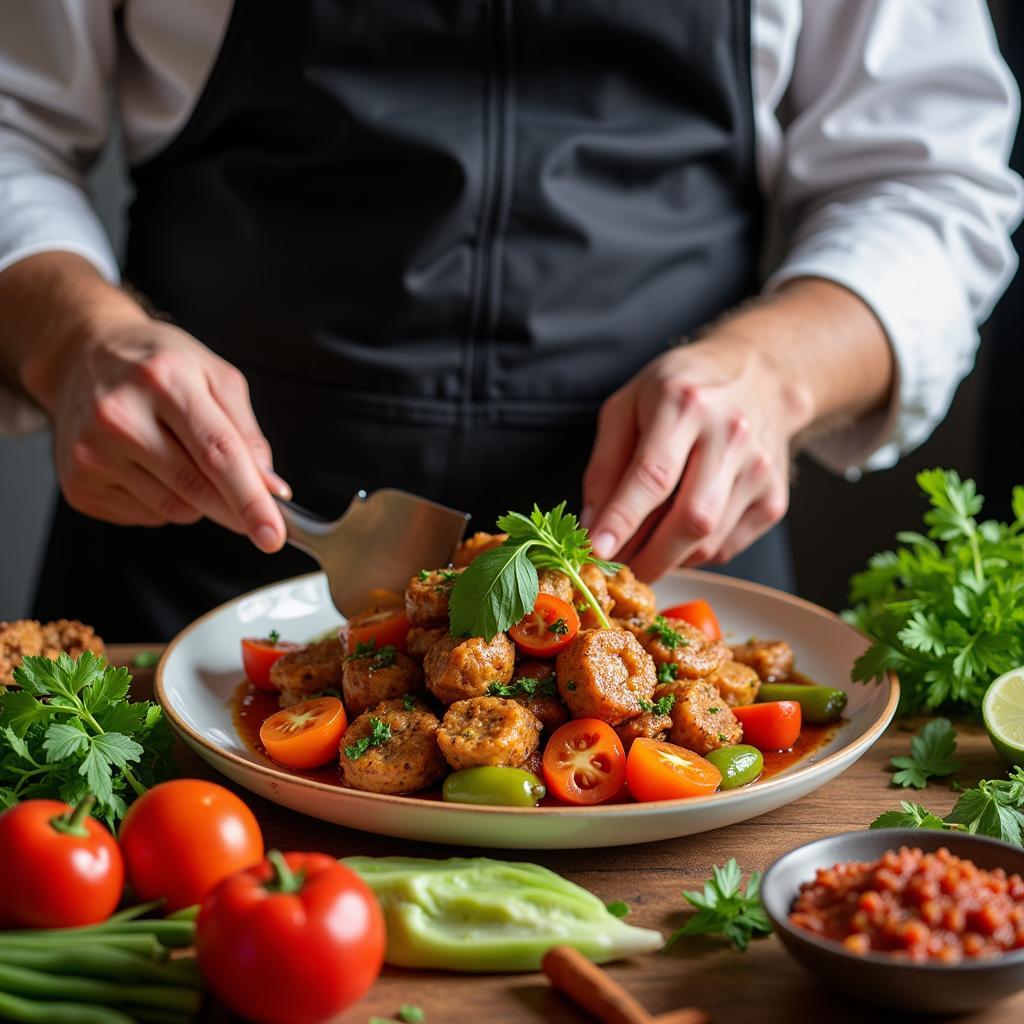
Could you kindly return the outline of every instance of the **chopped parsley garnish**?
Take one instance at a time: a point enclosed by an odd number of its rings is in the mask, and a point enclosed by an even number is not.
[[[276,645],[280,640],[280,632],[273,628],[268,634],[266,638],[267,642],[272,645]]]
[[[654,703],[641,699],[639,703],[642,711],[646,713],[652,713],[661,716],[670,714],[674,706],[676,699],[676,694],[668,694],[658,698]]]
[[[425,569],[420,569],[418,575],[418,577],[421,582],[425,582],[431,577],[431,572]]]
[[[566,689],[571,692],[574,692],[577,688],[575,681],[569,681],[566,686]]]
[[[718,732],[717,737],[718,741],[724,743],[727,738],[725,734]]]
[[[657,679],[659,683],[666,684],[675,681],[677,678],[679,669],[677,664],[673,663],[664,663],[658,667]]]
[[[606,908],[611,915],[617,918],[625,918],[631,912],[631,908],[629,904],[620,900],[616,900],[606,904]]]
[[[563,618],[559,618],[554,622],[548,625],[548,631],[558,636],[565,636],[569,632],[567,624]]]
[[[402,698],[403,709],[407,712],[415,711],[416,704],[415,699],[409,694],[405,694]]]
[[[390,725],[375,717],[369,719],[371,730],[370,734],[345,747],[345,755],[350,760],[356,760],[362,756],[371,748],[380,746],[392,739],[392,730]]]
[[[690,640],[671,627],[663,616],[657,616],[654,621],[647,628],[648,633],[656,636],[662,645],[669,651],[673,651],[680,647],[689,646]]]
[[[391,667],[395,663],[397,651],[394,645],[387,645],[378,649],[376,645],[375,638],[371,637],[369,641],[357,644],[355,651],[346,658],[348,662],[370,658],[369,670]]]
[[[508,684],[503,684],[496,682],[491,683],[487,691],[488,695],[509,698],[520,696],[530,696],[555,697],[557,693],[554,672],[541,677],[523,677]]]
[[[710,714],[717,714],[721,709],[717,706],[712,706],[707,709]]]

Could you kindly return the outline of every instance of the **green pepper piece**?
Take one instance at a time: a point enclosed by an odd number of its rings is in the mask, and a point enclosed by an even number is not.
[[[818,685],[794,683],[766,683],[761,686],[757,698],[759,702],[787,700],[798,702],[801,706],[802,721],[813,724],[828,724],[838,720],[847,702],[847,694],[842,690]]]
[[[482,766],[455,771],[447,777],[443,786],[443,800],[450,802],[489,805],[530,807],[536,806],[546,793],[546,788],[537,776],[530,772],[519,768],[491,766]]]
[[[661,932],[632,926],[612,915],[595,895],[539,865],[479,858],[426,859],[397,857],[350,857],[340,861],[358,874],[377,896],[385,916],[387,940],[385,960],[394,966],[482,973],[537,971],[543,957],[553,945],[570,945],[598,964],[659,949],[665,944]]]
[[[723,747],[713,750],[704,755],[706,759],[716,766],[722,774],[720,788],[724,790],[743,786],[755,781],[763,773],[763,756],[760,750],[745,743]]]

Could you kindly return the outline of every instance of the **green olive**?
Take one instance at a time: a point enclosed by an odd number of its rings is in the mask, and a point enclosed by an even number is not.
[[[761,751],[749,745],[739,744],[716,749],[706,754],[705,758],[718,768],[722,776],[720,787],[723,790],[734,788],[749,784],[759,778],[763,771],[763,757]]]
[[[450,802],[490,805],[531,807],[536,806],[546,793],[546,787],[536,775],[523,769],[507,767],[482,766],[455,771],[446,778],[443,787],[443,800]]]

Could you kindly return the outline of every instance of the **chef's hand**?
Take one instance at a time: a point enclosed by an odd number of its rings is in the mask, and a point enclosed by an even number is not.
[[[184,331],[148,316],[135,301],[101,280],[94,270],[76,257],[55,253],[42,255],[52,260],[37,273],[57,273],[63,303],[69,292],[76,298],[75,311],[62,328],[39,334],[39,351],[26,361],[22,378],[27,390],[50,415],[54,430],[56,472],[69,505],[88,515],[121,525],[191,524],[204,516],[247,537],[266,553],[282,548],[285,528],[270,491],[289,498],[289,486],[273,473],[270,447],[255,420],[244,375]],[[41,279],[27,290],[37,296]]]
[[[730,560],[783,518],[788,508],[791,449],[798,434],[824,421],[858,416],[884,405],[892,385],[892,355],[880,325],[862,301],[838,285],[815,279],[799,279],[762,304],[734,315],[693,344],[669,350],[603,403],[594,448],[583,480],[584,523],[590,527],[595,555],[626,559],[640,577],[651,581],[676,565],[719,564]]]

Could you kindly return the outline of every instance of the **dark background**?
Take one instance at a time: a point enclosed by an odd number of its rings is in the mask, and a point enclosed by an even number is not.
[[[919,470],[940,464],[976,479],[983,494],[991,496],[985,511],[1000,518],[1008,517],[1010,487],[1024,480],[1019,426],[1020,383],[1024,377],[1024,356],[1016,329],[1024,310],[1024,282],[1019,274],[984,330],[975,370],[960,388],[948,418],[925,445],[911,453],[894,469],[867,475],[854,484],[833,476],[806,459],[801,459],[793,486],[790,520],[799,594],[836,610],[844,605],[848,578],[874,552],[890,546],[896,530],[917,528],[924,505],[913,478]],[[54,490],[47,435],[18,439],[0,439],[0,477],[4,482],[0,505],[0,619],[20,617],[28,612]],[[126,190],[120,169],[120,149],[116,138],[90,181],[96,200],[116,244],[120,246]],[[1004,53],[1019,82],[1024,74],[1024,2],[1020,0],[991,0],[992,9]],[[1012,162],[1018,173],[1024,173],[1024,146],[1019,132]],[[116,552],[111,552],[111,585],[116,587]],[[1022,251],[1024,232],[1014,236],[1018,253]]]

